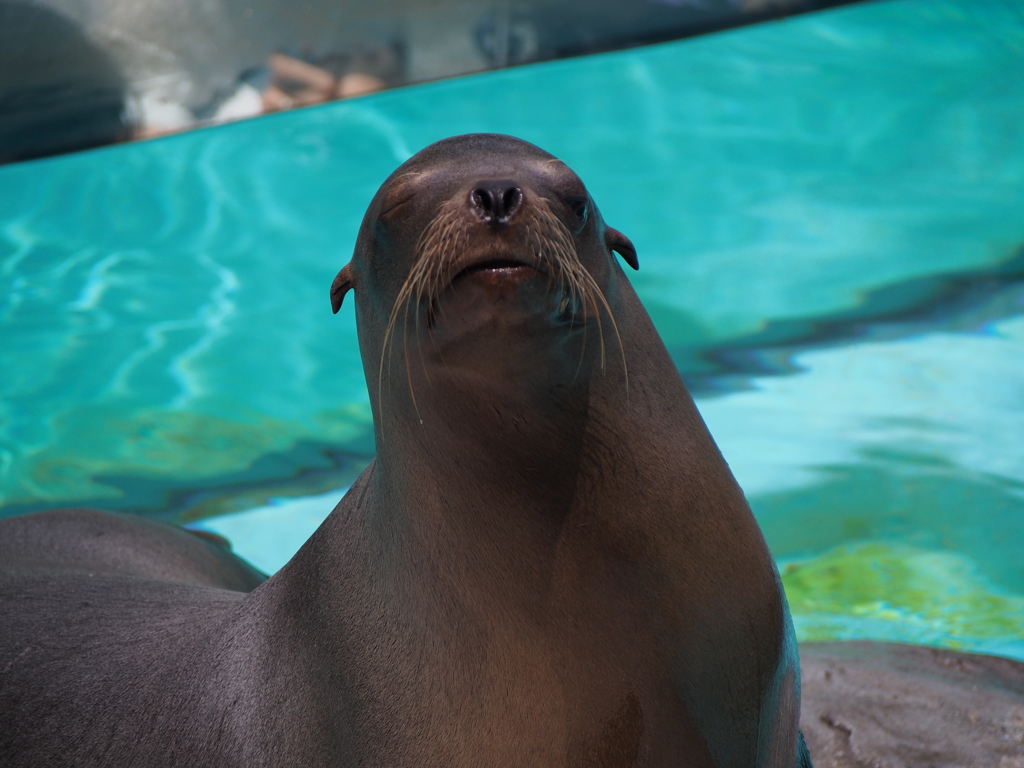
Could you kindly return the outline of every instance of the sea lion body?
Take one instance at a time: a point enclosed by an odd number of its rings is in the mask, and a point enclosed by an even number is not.
[[[0,562],[4,570],[75,571],[113,574],[248,592],[263,583],[268,577],[243,560],[232,554],[228,540],[201,530],[189,531],[173,525],[135,515],[88,509],[60,509],[0,520]]]
[[[374,415],[378,457],[285,568],[249,594],[120,576],[115,589],[96,590],[82,578],[6,572],[0,577],[3,611],[20,617],[0,635],[0,735],[15,727],[16,766],[56,759],[65,764],[463,766],[693,766],[790,768],[810,764],[798,734],[799,666],[791,621],[773,561],[741,492],[708,433],[656,331],[611,251],[636,264],[630,241],[605,225],[580,179],[561,162],[526,142],[495,134],[445,139],[418,153],[388,178],[366,212],[353,257],[331,287],[335,310],[349,289],[355,289],[358,333]],[[103,734],[83,753],[62,730],[71,726]],[[39,618],[42,603],[56,600],[74,619]],[[57,668],[72,703],[57,704]],[[68,625],[95,628],[83,641]]]

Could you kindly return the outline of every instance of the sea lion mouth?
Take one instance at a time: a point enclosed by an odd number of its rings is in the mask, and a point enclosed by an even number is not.
[[[476,282],[495,288],[509,288],[520,286],[532,280],[539,279],[545,284],[545,290],[536,296],[541,302],[536,306],[539,311],[553,310],[550,317],[555,324],[570,324],[581,332],[588,319],[582,315],[583,305],[583,296],[573,291],[565,283],[556,281],[544,265],[515,258],[495,257],[477,260],[459,269],[446,288],[457,290],[461,281],[467,278],[477,278]],[[427,327],[433,327],[436,320],[444,291],[437,296],[430,298],[426,305],[425,316]]]
[[[455,197],[440,206],[433,220],[423,231],[416,245],[416,259],[394,303],[385,337],[389,338],[399,317],[425,319],[425,327],[433,329],[451,290],[461,293],[463,285],[486,289],[490,297],[506,296],[531,284],[544,283],[544,289],[539,294],[531,289],[529,295],[537,302],[534,311],[544,313],[554,309],[549,316],[556,325],[581,330],[595,322],[600,326],[602,309],[610,316],[610,310],[598,284],[579,259],[573,234],[553,212],[549,199],[538,197],[522,205],[517,220],[498,229],[480,229],[474,219],[465,215],[461,198]]]
[[[549,273],[542,265],[524,260],[502,256],[476,260],[464,266],[457,265],[450,283],[454,287],[462,278],[473,275],[483,275],[488,277],[518,281],[528,279],[534,276],[549,277]]]

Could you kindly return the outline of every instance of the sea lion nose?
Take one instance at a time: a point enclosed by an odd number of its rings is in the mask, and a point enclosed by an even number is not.
[[[511,218],[521,206],[523,198],[522,189],[512,180],[492,180],[478,183],[471,191],[469,199],[474,212],[487,223],[493,226],[499,226],[507,224]]]

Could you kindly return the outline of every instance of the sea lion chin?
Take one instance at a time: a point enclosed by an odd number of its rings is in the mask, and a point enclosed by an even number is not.
[[[288,564],[248,594],[261,579],[217,544],[126,516],[42,514],[0,523],[0,761],[7,765],[286,766],[610,768],[808,768],[810,762],[798,731],[800,676],[792,623],[775,566],[753,516],[614,253],[636,269],[636,251],[625,236],[608,227],[579,177],[551,155],[511,136],[469,135],[437,142],[411,158],[386,181],[369,206],[352,257],[330,287],[334,310],[354,291],[359,342],[374,416],[377,457]]]

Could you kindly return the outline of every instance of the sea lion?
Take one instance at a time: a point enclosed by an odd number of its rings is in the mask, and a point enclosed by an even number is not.
[[[692,766],[790,768],[811,765],[799,733],[799,666],[791,621],[776,569],[752,514],[613,252],[636,268],[636,252],[626,236],[606,226],[583,183],[565,164],[531,144],[501,135],[470,135],[440,141],[415,155],[386,180],[364,216],[353,256],[330,288],[333,309],[354,289],[359,340],[373,411],[378,456],[288,565],[249,594],[115,574],[88,580],[54,570],[5,569],[0,579],[4,619],[0,631],[0,746],[9,764],[199,765],[526,766],[537,768]]]

